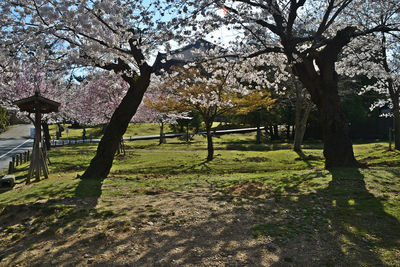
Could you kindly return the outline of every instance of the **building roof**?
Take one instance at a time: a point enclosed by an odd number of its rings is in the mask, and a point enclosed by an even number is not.
[[[198,39],[196,42],[183,47],[172,51],[168,54],[159,52],[153,65],[156,74],[159,74],[161,69],[168,71],[170,71],[172,66],[177,66],[182,65],[186,63],[193,62],[202,57],[202,53],[209,50],[218,48],[223,53],[227,53],[224,49],[219,47],[216,45],[206,40],[202,39]]]
[[[39,92],[35,92],[35,95],[19,100],[15,101],[14,104],[18,106],[20,109],[20,111],[25,111],[31,113],[39,112],[43,114],[43,113],[58,112],[58,109],[60,105],[61,104],[57,102],[41,96]]]

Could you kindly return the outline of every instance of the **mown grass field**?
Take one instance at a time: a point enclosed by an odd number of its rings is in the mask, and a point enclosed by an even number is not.
[[[145,136],[152,135],[159,135],[160,131],[160,123],[130,123],[123,137]],[[65,140],[71,139],[73,140],[78,139],[82,139],[82,134],[83,128],[71,128],[71,124],[60,124],[63,126],[64,130],[60,139]],[[85,127],[86,131],[86,138],[93,139],[102,137],[102,126],[91,126],[89,127]],[[54,125],[49,125],[49,129],[51,137],[56,136],[57,125],[53,124]],[[176,132],[171,128],[169,124],[166,124],[164,128],[164,134],[172,133]],[[213,127],[217,127],[221,124],[217,122],[213,123]],[[64,129],[69,128],[68,135]]]
[[[167,144],[159,146],[156,140],[126,142],[127,154],[116,156],[109,178],[102,180],[82,180],[77,177],[88,165],[95,152],[95,145],[78,145],[61,147],[51,151],[50,178],[30,185],[23,184],[28,166],[21,166],[16,174],[18,183],[14,189],[0,193],[0,265],[84,265],[180,266],[400,266],[400,152],[388,151],[386,143],[356,144],[354,148],[357,159],[368,165],[366,169],[341,168],[324,170],[321,143],[306,144],[303,156],[290,150],[290,144],[254,144],[254,134],[241,135],[227,135],[215,138],[216,156],[212,162],[206,162],[205,137],[197,136],[189,143],[170,138]]]
[[[158,123],[131,123],[127,129],[126,134],[125,132],[124,137],[137,136],[158,135],[160,131],[160,127]],[[64,130],[60,139],[62,140],[73,139],[71,140],[78,139],[82,139],[82,134],[83,128],[70,128],[71,125],[67,124],[62,124],[64,129],[69,128],[68,133]],[[94,127],[85,127],[86,131],[86,138],[93,139],[102,137],[102,126],[96,126]],[[49,125],[50,136],[55,136],[57,129],[57,125]],[[164,133],[170,133],[172,132],[167,125]]]

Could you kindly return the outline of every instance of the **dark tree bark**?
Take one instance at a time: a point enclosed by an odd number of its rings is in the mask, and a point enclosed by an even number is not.
[[[48,123],[46,121],[42,121],[42,126],[43,130],[44,140],[46,148],[46,150],[50,150],[51,148],[51,139],[49,131]]]
[[[262,135],[261,128],[261,113],[259,110],[257,113],[257,127],[256,140],[256,144],[261,144],[261,139]]]
[[[325,164],[325,168],[338,167],[360,167],[361,165],[356,160],[353,152],[352,143],[349,136],[348,127],[345,117],[340,105],[340,101],[338,93],[338,77],[335,71],[335,62],[337,61],[338,55],[344,46],[349,43],[351,36],[355,29],[350,26],[338,32],[336,36],[320,51],[313,51],[303,58],[302,62],[295,64],[294,71],[310,94],[313,102],[315,103],[319,112],[319,119],[322,127],[323,133]],[[318,66],[317,70],[314,64]]]
[[[207,157],[207,161],[209,161],[213,160],[214,152],[213,142],[212,137],[213,133],[211,129],[212,123],[212,122],[210,123],[206,123],[206,127],[207,143],[207,149],[208,153]]]
[[[261,143],[261,138],[262,134],[260,124],[257,124],[256,140],[256,144],[261,144],[262,142]]]
[[[307,121],[312,107],[311,103],[307,103],[306,106],[299,111],[299,114],[296,113],[296,123],[294,135],[294,151],[301,151],[301,146],[303,142],[304,135],[306,131]]]
[[[107,177],[112,166],[113,160],[121,139],[126,130],[131,119],[136,112],[142,100],[143,96],[149,85],[152,68],[145,64],[145,65],[141,67],[139,79],[135,79],[126,77],[123,78],[129,83],[130,87],[127,93],[113,114],[102,138],[98,146],[95,157],[91,161],[90,165],[86,170],[82,176],[82,178],[98,179],[103,179]]]
[[[308,118],[312,108],[312,103],[305,97],[305,93],[302,87],[298,85],[296,81],[294,81],[294,83],[296,91],[296,112],[295,119],[294,142],[294,151],[300,152],[301,151],[301,147],[306,129]]]
[[[160,132],[159,145],[166,143],[166,139],[164,137],[164,124],[162,121],[160,124]]]
[[[273,140],[278,140],[279,138],[279,130],[278,125],[274,124],[276,125],[273,125],[272,130],[273,128],[272,139]]]

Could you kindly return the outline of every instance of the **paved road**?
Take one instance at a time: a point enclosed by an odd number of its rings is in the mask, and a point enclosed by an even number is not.
[[[30,129],[34,126],[27,124],[23,124],[14,126],[4,133],[0,134],[0,170],[8,167],[9,162],[13,156],[19,153],[27,151],[32,149],[33,143],[33,139],[30,139]]]

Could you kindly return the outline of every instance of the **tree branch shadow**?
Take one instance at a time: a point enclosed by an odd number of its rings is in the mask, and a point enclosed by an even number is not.
[[[37,190],[27,196],[37,201],[20,204],[16,204],[0,205],[0,225],[4,234],[9,236],[9,243],[1,245],[0,260],[5,257],[13,254],[11,262],[18,263],[19,258],[26,250],[47,242],[56,240],[66,233],[72,235],[78,232],[81,226],[81,222],[85,220],[88,216],[103,216],[103,213],[96,210],[96,206],[101,195],[102,189],[101,189],[103,180],[97,179],[81,179],[75,189],[72,197],[57,198],[60,194],[59,189],[55,189],[51,187],[43,187],[42,191]],[[40,182],[36,182],[34,186],[38,186]],[[43,199],[42,194],[47,195]],[[0,238],[4,239],[5,235]]]
[[[220,191],[202,188],[185,192],[170,192],[157,196],[144,196],[141,203],[137,194],[128,201],[124,198],[127,219],[114,221],[113,216],[95,209],[101,194],[101,181],[81,180],[75,191],[75,198],[58,200],[54,203],[71,204],[73,208],[87,210],[77,217],[81,221],[64,225],[65,232],[41,232],[29,238],[16,241],[13,248],[9,248],[6,253],[22,253],[20,245],[29,246],[40,246],[50,240],[57,249],[48,257],[34,256],[30,262],[34,265],[50,265],[60,260],[71,265],[94,264],[99,266],[118,265],[141,266],[340,266],[379,266],[390,265],[382,257],[382,253],[399,249],[400,225],[398,220],[387,212],[379,199],[367,189],[364,175],[359,170],[342,168],[312,173],[308,176],[285,177],[278,186],[284,193],[278,197],[272,194],[259,198],[242,196],[236,197]],[[312,192],[303,192],[301,187],[313,181],[332,177],[328,185]],[[93,218],[99,218],[107,222],[110,227],[100,230],[94,224]],[[39,204],[39,211],[53,206],[46,203],[23,206],[25,210],[34,209]],[[78,237],[82,227],[91,228],[92,234],[83,238]],[[154,201],[162,205],[157,211],[143,212],[157,206]],[[74,241],[65,245],[72,236]],[[17,264],[19,254],[13,258]],[[10,221],[0,218],[0,222]]]

